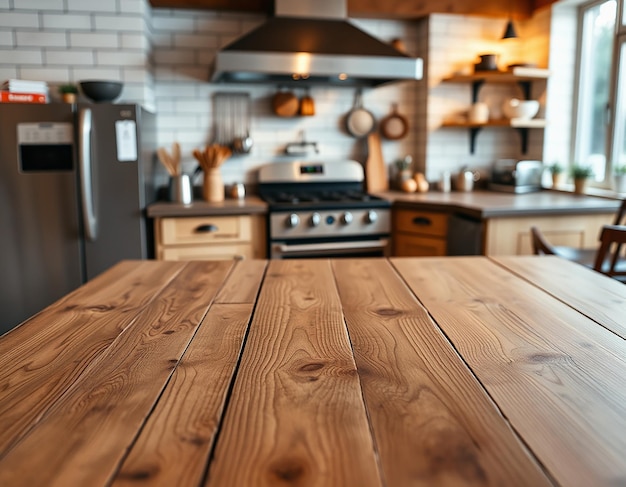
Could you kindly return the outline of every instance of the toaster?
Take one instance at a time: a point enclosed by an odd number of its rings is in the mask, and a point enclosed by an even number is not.
[[[502,159],[495,162],[492,169],[492,175],[489,188],[493,190],[517,193],[526,193],[540,190],[543,171],[544,167],[542,161],[528,160],[522,160],[518,161],[511,159]]]

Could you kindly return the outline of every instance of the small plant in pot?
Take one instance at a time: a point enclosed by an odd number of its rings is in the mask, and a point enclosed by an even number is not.
[[[78,87],[74,84],[64,84],[59,86],[58,90],[61,95],[63,101],[67,103],[75,103],[78,92]]]
[[[619,193],[626,193],[626,164],[622,164],[615,167],[613,173],[613,182],[614,190]]]
[[[571,175],[573,179],[574,183],[574,192],[578,194],[584,193],[585,187],[588,179],[593,176],[593,171],[591,167],[586,165],[578,164],[574,164],[571,168]]]
[[[548,169],[550,172],[552,179],[552,186],[557,187],[561,183],[563,174],[563,166],[558,163],[559,162],[555,162],[549,166]]]

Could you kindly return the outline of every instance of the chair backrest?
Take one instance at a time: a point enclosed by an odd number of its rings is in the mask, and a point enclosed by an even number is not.
[[[536,255],[555,255],[556,253],[553,248],[548,242],[540,231],[537,227],[533,226],[531,229],[531,237],[533,252]]]
[[[613,223],[613,225],[626,225],[626,199],[623,199],[621,205],[616,214]]]
[[[600,236],[600,246],[597,252],[594,267],[595,270],[611,277],[626,277],[626,265],[624,265],[624,255],[622,255],[622,245],[626,244],[626,226],[618,225],[603,225]]]

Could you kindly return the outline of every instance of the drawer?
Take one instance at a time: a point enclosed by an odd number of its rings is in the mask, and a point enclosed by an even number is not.
[[[159,220],[161,245],[197,244],[217,242],[235,242],[251,240],[251,222],[249,216],[243,215],[239,216],[193,217],[163,218]]]
[[[448,213],[413,210],[394,210],[394,230],[409,233],[442,237],[446,237],[448,229]]]
[[[222,245],[218,244],[201,246],[183,247],[165,247],[160,250],[159,260],[172,260],[176,261],[199,260],[219,260],[242,259],[250,259],[255,257],[252,245],[248,243],[242,243],[238,244],[230,244]]]
[[[443,256],[447,255],[446,242],[444,239],[432,237],[420,237],[407,234],[396,234],[394,241],[394,256],[400,257],[417,256]]]

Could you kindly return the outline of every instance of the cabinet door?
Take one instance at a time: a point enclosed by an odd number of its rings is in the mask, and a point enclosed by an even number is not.
[[[611,223],[615,214],[585,215],[567,215],[545,216],[513,218],[495,218],[487,220],[486,243],[485,255],[532,255],[532,244],[530,230],[531,226],[537,226],[551,244],[581,248],[597,248],[599,244],[599,236],[602,225]]]
[[[394,236],[394,255],[399,257],[418,256],[446,256],[446,240],[441,238],[428,237],[424,236],[416,236],[397,232]]]

